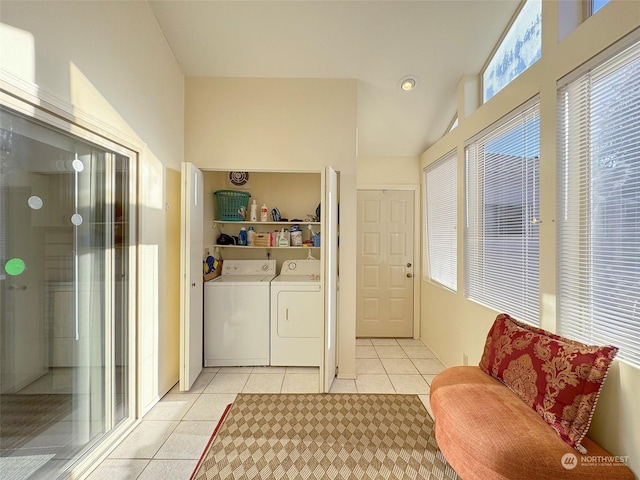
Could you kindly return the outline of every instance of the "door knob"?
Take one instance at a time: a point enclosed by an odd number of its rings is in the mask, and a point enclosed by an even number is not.
[[[411,268],[412,266],[412,264],[411,263],[407,263],[406,266],[407,268]]]
[[[413,274],[412,273],[408,273],[406,274],[407,278],[412,278],[413,276]]]
[[[197,286],[196,285],[196,283],[194,282],[190,285],[193,287]]]

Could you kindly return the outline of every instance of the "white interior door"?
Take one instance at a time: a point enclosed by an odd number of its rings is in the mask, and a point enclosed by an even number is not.
[[[413,337],[413,304],[414,280],[413,276],[414,198],[414,191],[396,190],[360,190],[358,194],[357,271],[357,303],[356,336],[361,337]]]
[[[336,356],[337,348],[336,344],[337,338],[336,332],[337,324],[337,261],[338,239],[338,196],[337,175],[334,169],[326,166],[324,178],[324,200],[322,206],[323,223],[322,240],[324,246],[325,278],[325,328],[323,374],[323,391],[327,393],[330,389],[336,374]]]
[[[203,243],[203,177],[202,172],[190,163],[182,162],[182,204],[181,227],[181,304],[180,353],[180,391],[188,391],[202,370],[203,360],[203,290],[202,267]]]

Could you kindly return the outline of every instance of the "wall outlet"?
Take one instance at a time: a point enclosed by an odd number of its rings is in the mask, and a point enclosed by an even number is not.
[[[468,355],[464,353],[463,352],[462,359],[462,365],[467,366],[468,364]]]

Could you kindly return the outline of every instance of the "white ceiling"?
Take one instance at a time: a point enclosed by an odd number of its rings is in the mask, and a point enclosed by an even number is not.
[[[314,1],[215,1],[151,0],[150,4],[185,76],[304,78],[346,78],[358,80],[358,133],[359,155],[418,155],[442,136],[456,112],[456,85],[462,75],[479,72],[517,7],[520,0]],[[410,92],[401,92],[398,81],[409,73],[419,78],[418,87]]]

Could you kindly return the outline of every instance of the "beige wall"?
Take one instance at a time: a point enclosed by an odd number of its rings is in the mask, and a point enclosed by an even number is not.
[[[178,380],[179,260],[179,238],[180,192],[179,171],[184,149],[184,79],[147,2],[17,2],[3,1],[0,10],[0,74],[4,86],[21,94],[44,100],[66,117],[88,125],[140,153],[139,178],[140,189],[139,230],[140,289],[145,294],[140,303],[140,376],[142,410],[146,410]]]
[[[640,26],[640,2],[613,1],[559,42],[556,32],[567,30],[563,19],[558,16],[560,1],[543,1],[543,50],[541,59],[487,103],[468,115],[461,114],[459,126],[424,153],[421,158],[421,167],[425,167],[456,147],[458,152],[458,245],[463,245],[464,203],[464,142],[539,93],[541,106],[541,206],[540,251],[541,327],[556,331],[555,297],[556,293],[555,235],[556,183],[555,145],[556,139],[556,81],[622,37]],[[468,355],[469,364],[478,364],[487,333],[497,312],[467,300],[464,296],[464,261],[463,248],[458,249],[458,293],[453,293],[427,281],[422,284],[422,338],[447,366],[463,364],[463,355]],[[603,389],[589,435],[614,454],[629,456],[630,465],[636,474],[640,474],[640,411],[637,407],[637,394],[640,390],[640,368],[621,362],[616,362]],[[463,98],[459,105],[467,105]]]
[[[340,310],[338,314],[338,338],[339,377],[355,379],[355,222],[348,219],[355,219],[356,175],[357,84],[356,80],[281,79],[192,77],[186,79],[185,100],[185,160],[202,169],[259,172],[321,172],[325,166],[331,165],[340,175],[340,234],[341,242],[339,255],[340,273]]]
[[[413,185],[420,185],[420,161],[419,157],[404,156],[371,156],[373,155],[364,156],[360,155],[357,160],[357,182],[358,188],[370,186]]]

